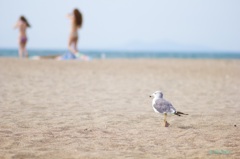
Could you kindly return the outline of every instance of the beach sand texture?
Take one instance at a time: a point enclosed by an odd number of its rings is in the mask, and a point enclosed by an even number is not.
[[[199,158],[240,158],[240,60],[217,60],[163,59],[143,59],[129,60],[125,59],[107,60],[94,60],[90,62],[42,60],[36,61],[32,60],[0,58],[0,159],[20,158],[27,159],[38,159],[51,158],[55,159],[82,158]],[[152,99],[148,96],[157,90],[162,90],[164,98],[172,102],[176,109],[190,115],[182,117],[175,116],[167,117],[171,127],[163,127],[163,117],[153,111],[151,104]]]

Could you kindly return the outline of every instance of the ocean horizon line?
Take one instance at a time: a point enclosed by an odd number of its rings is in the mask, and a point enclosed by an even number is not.
[[[217,53],[215,54],[222,53],[239,54],[240,54],[240,51],[236,51],[222,50],[178,50],[156,50],[138,49],[109,49],[89,48],[82,48],[80,52],[83,51],[87,51],[87,52],[91,51],[106,52],[123,52],[134,53],[139,52],[139,53],[143,52],[146,53],[146,52],[151,53],[204,53]],[[62,48],[28,48],[28,51],[68,51],[68,49]],[[14,47],[0,47],[0,51],[9,50],[14,51],[18,51],[18,48]]]
[[[131,50],[111,50],[89,49],[83,49],[79,52],[89,56],[96,59],[107,58],[195,58],[193,59],[197,58],[226,59],[240,59],[240,52],[215,51],[207,52],[201,51],[178,51],[180,52],[174,51],[157,51],[137,50],[135,51]],[[39,49],[33,48],[35,49],[28,49],[28,52],[30,57],[35,56],[52,56],[61,55],[69,51],[66,49]],[[16,48],[0,48],[0,57],[18,57],[18,49]]]

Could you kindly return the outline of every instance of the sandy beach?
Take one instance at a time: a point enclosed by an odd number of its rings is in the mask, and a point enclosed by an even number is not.
[[[89,62],[42,60],[29,60],[9,58],[0,58],[0,159],[46,159],[109,158],[201,158],[240,158],[240,60],[164,59],[138,59],[94,60]],[[151,105],[152,99],[148,96],[156,90],[161,90],[164,94],[164,98],[170,101],[178,110],[190,114],[183,117],[174,116],[168,117],[169,128],[163,127],[163,116],[154,112]]]

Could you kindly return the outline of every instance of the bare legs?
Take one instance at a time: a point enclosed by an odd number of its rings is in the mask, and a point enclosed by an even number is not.
[[[22,42],[20,39],[19,44],[19,57],[21,58],[28,57],[28,53],[26,47],[27,42],[25,41],[26,42]]]
[[[75,54],[78,53],[77,46],[78,38],[76,37],[70,37],[69,39],[68,48],[70,51],[71,52]]]
[[[85,61],[89,61],[90,59],[89,57],[83,54],[78,52],[77,45],[78,41],[78,37],[75,36],[73,37],[70,35],[68,46],[69,51],[75,55],[77,59],[83,60]]]

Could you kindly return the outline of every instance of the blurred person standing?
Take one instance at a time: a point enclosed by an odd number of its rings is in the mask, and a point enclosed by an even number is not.
[[[24,57],[28,57],[28,53],[26,47],[28,39],[27,36],[26,31],[29,26],[30,28],[30,25],[27,20],[24,16],[20,16],[20,17],[15,26],[14,27],[15,29],[19,29],[19,36],[18,40],[19,48],[19,56],[20,58]]]
[[[71,21],[71,26],[69,39],[68,44],[68,48],[72,54],[73,53],[76,56],[78,56],[78,52],[77,45],[79,37],[78,35],[78,31],[82,26],[83,20],[81,12],[77,9],[74,9],[72,13],[73,14],[68,14],[68,16],[67,16]]]

